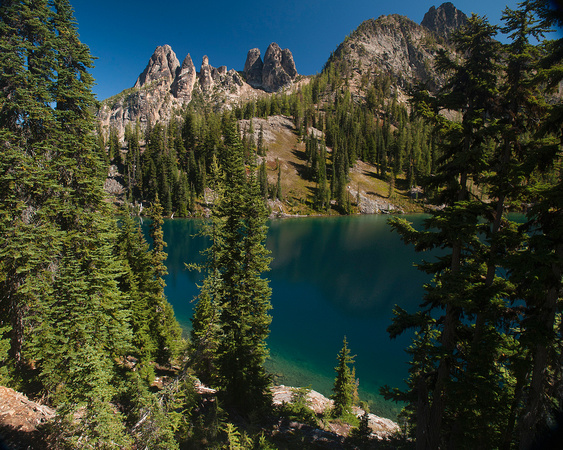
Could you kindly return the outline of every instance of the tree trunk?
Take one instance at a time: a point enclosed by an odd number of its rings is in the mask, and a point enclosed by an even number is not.
[[[547,397],[546,388],[548,383],[547,376],[547,371],[549,364],[549,351],[548,347],[550,341],[538,343],[534,349],[532,376],[528,399],[522,419],[520,437],[520,449],[524,450],[530,448],[533,443],[536,436],[538,424],[541,418],[540,415]],[[556,284],[550,287],[546,294],[544,305],[538,305],[540,310],[539,315],[539,324],[543,328],[538,334],[541,336],[549,336],[553,334],[558,300],[561,287],[561,279],[563,272],[561,263],[563,260],[563,244],[559,243],[556,248],[557,262],[553,263],[551,268]]]
[[[423,373],[417,383],[418,398],[416,410],[416,419],[417,423],[416,434],[416,450],[424,450],[430,448],[429,433],[429,428],[428,419],[429,421],[428,389],[427,382]]]
[[[11,333],[11,338],[10,355],[13,359],[17,368],[21,365],[21,357],[23,342],[23,312],[15,295],[10,295],[11,325],[12,328]]]

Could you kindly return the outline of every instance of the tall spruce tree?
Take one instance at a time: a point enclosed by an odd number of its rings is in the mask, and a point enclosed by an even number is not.
[[[2,76],[0,80],[0,168],[3,174],[1,181],[0,248],[1,288],[0,299],[1,323],[10,342],[10,357],[16,367],[20,367],[26,330],[24,320],[29,313],[29,306],[33,298],[48,290],[51,258],[49,246],[56,249],[59,241],[60,233],[49,217],[45,204],[58,186],[52,180],[53,176],[48,154],[54,142],[44,140],[55,126],[55,119],[51,106],[51,82],[53,75],[53,47],[54,33],[49,24],[50,13],[45,1],[33,4],[13,1],[0,4],[0,41],[2,49],[0,60]]]
[[[123,263],[123,269],[119,281],[119,285],[122,292],[126,293],[131,313],[130,321],[133,335],[132,340],[133,349],[131,354],[138,359],[138,372],[143,379],[152,382],[154,377],[152,362],[157,349],[157,343],[152,330],[153,312],[150,307],[153,294],[154,272],[151,252],[139,225],[134,222],[129,207],[125,205],[117,242],[116,255]]]
[[[235,121],[227,117],[225,128],[225,150],[223,155],[221,193],[214,206],[209,236],[212,240],[209,252],[208,273],[194,319],[194,328],[216,335],[211,327],[213,319],[221,332],[217,333],[216,354],[213,364],[217,366],[218,383],[227,404],[246,414],[269,404],[271,400],[268,388],[270,378],[263,366],[268,353],[265,341],[269,333],[270,289],[262,274],[269,269],[269,257],[264,245],[267,216],[256,173],[256,166],[251,163],[250,174],[247,178],[242,145]]]
[[[436,112],[443,108],[460,111],[461,122],[450,121],[437,114],[433,117],[440,132],[444,156],[438,173],[434,180],[447,206],[426,221],[424,232],[417,232],[401,219],[391,220],[392,225],[407,242],[414,243],[417,250],[436,248],[448,249],[448,253],[436,263],[424,263],[420,269],[435,274],[434,284],[428,286],[421,312],[409,316],[399,308],[390,332],[393,336],[411,327],[419,331],[411,372],[411,390],[408,396],[416,425],[417,448],[438,448],[448,442],[452,445],[459,445],[472,435],[475,443],[498,439],[499,428],[489,426],[490,434],[476,431],[492,418],[487,404],[492,394],[502,399],[511,388],[497,371],[490,350],[500,351],[503,334],[495,330],[499,316],[485,316],[479,311],[488,305],[497,310],[504,306],[503,296],[507,293],[505,284],[496,275],[497,250],[480,240],[479,233],[489,228],[479,223],[482,214],[488,219],[494,217],[494,204],[483,204],[470,187],[476,183],[490,160],[488,141],[492,129],[490,125],[496,96],[499,52],[493,38],[497,30],[481,18],[472,15],[466,27],[453,38],[456,49],[465,58],[459,62],[450,60],[444,52],[438,56],[437,67],[450,76],[439,97],[422,106],[435,105]],[[493,267],[491,278],[487,278],[487,264]],[[482,351],[489,351],[488,359],[482,357]],[[478,325],[476,329],[471,326],[476,316]],[[501,423],[504,418],[497,414],[496,420]],[[425,352],[418,351],[418,347],[425,348]]]
[[[563,56],[563,38],[549,41],[540,46],[531,45],[530,41],[542,39],[545,32],[553,27],[563,27],[563,15],[545,0],[522,2],[517,10],[505,9],[503,19],[506,25],[503,30],[510,38],[507,69],[506,96],[507,123],[510,127],[507,140],[518,151],[527,183],[523,187],[525,200],[533,206],[528,210],[526,224],[521,228],[528,233],[525,245],[509,267],[520,298],[525,302],[526,312],[521,323],[521,350],[519,362],[522,368],[518,373],[518,388],[516,395],[520,402],[514,402],[512,410],[517,424],[517,434],[520,449],[552,445],[542,441],[559,415],[560,421],[562,379],[561,360],[563,353],[561,319],[562,304],[561,295],[563,276],[563,233],[562,174],[563,134],[560,126],[563,109],[561,101],[554,101],[553,93],[562,79]]]
[[[162,226],[164,222],[162,215],[163,209],[160,203],[157,195],[155,200],[150,209],[149,217],[151,218],[150,232],[150,236],[152,240],[152,267],[154,272],[153,285],[149,307],[152,317],[151,329],[157,348],[154,356],[157,362],[164,365],[169,364],[173,358],[177,356],[180,348],[181,334],[181,330],[175,318],[173,310],[166,298],[164,293],[165,283],[164,276],[168,273],[164,262],[168,256],[164,250],[166,243],[164,240]]]
[[[91,90],[94,81],[88,71],[93,65],[88,47],[80,42],[71,6],[66,0],[44,1],[7,1],[0,4],[0,71],[0,166],[4,175],[0,183],[0,284],[0,330],[9,340],[0,342],[0,357],[22,383],[20,387],[33,384],[57,410],[53,432],[54,445],[59,448],[127,448],[133,443],[126,433],[124,417],[115,406],[127,383],[121,362],[133,349],[131,295],[124,295],[119,288],[126,271],[121,258],[115,255],[117,230],[115,218],[102,188],[106,173],[103,158],[95,138],[93,112],[97,104]],[[10,344],[8,357],[3,354],[6,342]],[[140,283],[130,278],[131,285]]]
[[[346,337],[344,337],[343,346],[337,357],[338,363],[337,367],[335,368],[336,374],[333,390],[334,393],[331,397],[334,402],[333,414],[338,417],[351,412],[354,399],[354,393],[357,387],[356,385],[356,381],[353,376],[353,369],[349,366],[354,363],[354,356],[351,356]]]
[[[561,139],[560,126],[550,127],[549,123],[561,106],[558,102],[545,103],[546,83],[561,60],[557,52],[541,59],[541,48],[530,45],[529,38],[540,38],[546,26],[540,20],[545,3],[523,2],[517,11],[506,10],[504,18],[511,41],[502,51],[490,38],[493,30],[484,21],[472,16],[463,32],[453,38],[458,50],[465,58],[455,64],[441,56],[438,67],[449,72],[449,80],[441,96],[418,103],[419,110],[435,121],[443,153],[436,186],[448,205],[444,210],[433,214],[426,224],[426,231],[418,232],[399,219],[392,222],[405,241],[414,243],[416,249],[449,248],[449,252],[433,263],[425,262],[420,267],[435,276],[419,312],[410,315],[397,306],[395,322],[389,329],[392,337],[410,327],[417,331],[413,344],[408,351],[412,357],[409,390],[386,392],[389,397],[407,401],[405,412],[416,426],[416,448],[456,447],[529,448],[547,428],[547,423],[554,418],[560,384],[561,331],[559,326],[561,277],[560,227]],[[505,210],[514,202],[524,200],[532,204],[526,224],[518,226],[506,217]],[[434,114],[441,108],[460,110],[461,122],[454,123]],[[487,188],[486,202],[481,200],[481,189]]]
[[[88,48],[79,41],[72,9],[66,0],[48,2],[8,1],[0,6],[0,20],[2,47],[2,75],[0,130],[2,142],[1,163],[6,175],[1,194],[2,216],[0,227],[2,231],[2,325],[11,324],[11,361],[17,370],[23,362],[34,360],[37,370],[32,372],[53,404],[60,404],[59,415],[67,426],[68,442],[73,441],[78,433],[88,435],[87,441],[100,447],[111,442],[125,446],[127,442],[120,414],[115,414],[110,403],[116,394],[116,361],[130,346],[128,311],[116,282],[120,268],[112,256],[116,230],[102,187],[103,166],[94,136],[94,119],[92,113],[96,102],[91,90],[94,81],[87,71],[93,64]],[[64,419],[85,408],[87,413],[83,415],[78,428]]]

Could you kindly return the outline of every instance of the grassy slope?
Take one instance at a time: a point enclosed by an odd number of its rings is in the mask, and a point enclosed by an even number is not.
[[[281,178],[283,202],[271,202],[272,212],[296,215],[310,215],[319,213],[311,208],[312,199],[316,184],[306,178],[305,144],[299,140],[290,117],[274,116],[267,119],[253,119],[254,137],[257,143],[261,124],[264,131],[264,140],[267,151],[266,157],[268,172],[268,180],[271,185],[276,185],[278,174],[278,163],[281,168]],[[358,161],[350,171],[348,188],[355,213],[359,211],[356,204],[356,199],[358,188],[360,192],[362,209],[372,210],[376,204],[379,209],[399,209],[405,212],[422,212],[421,206],[409,198],[406,183],[398,180],[394,197],[389,199],[389,184],[377,176],[376,167],[368,163]],[[241,129],[249,128],[249,121],[244,119],[241,123]],[[332,208],[327,214],[338,214]]]

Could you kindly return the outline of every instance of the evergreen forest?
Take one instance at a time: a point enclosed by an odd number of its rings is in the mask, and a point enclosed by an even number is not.
[[[563,39],[545,39],[549,30],[563,27],[563,16],[546,0],[525,0],[515,9],[505,8],[501,26],[491,25],[486,18],[474,15],[451,37],[452,52],[440,51],[433,64],[445,81],[438,90],[424,85],[409,86],[409,102],[402,102],[396,82],[388,73],[362,77],[359,90],[350,88],[351,64],[333,54],[321,72],[291,92],[275,93],[222,110],[196,96],[181,112],[182,119],[126,127],[123,138],[115,129],[104,131],[96,121],[92,54],[81,40],[69,0],[2,0],[0,14],[0,383],[54,409],[56,416],[32,436],[34,448],[166,449],[183,448],[318,448],[297,431],[281,435],[281,424],[297,422],[315,430],[329,423],[349,424],[353,430],[338,443],[344,448],[488,448],[509,449],[548,448],[563,428],[563,102]],[[431,211],[421,231],[399,216],[389,219],[394,231],[417,250],[442,249],[441,257],[421,263],[419,269],[432,276],[417,311],[407,311],[397,304],[388,332],[392,338],[413,330],[407,388],[384,386],[381,395],[402,405],[401,432],[380,441],[370,432],[367,406],[359,400],[352,353],[345,336],[337,361],[332,410],[319,417],[307,405],[307,388],[295,389],[292,402],[272,406],[272,376],[264,368],[272,313],[267,275],[272,260],[264,244],[272,201],[284,199],[281,168],[276,168],[277,183],[269,181],[264,130],[252,121],[279,115],[290,117],[303,148],[304,177],[315,186],[302,204],[309,214],[356,214],[360,202],[349,194],[350,171],[359,160],[372,165],[393,198],[397,185],[420,186]],[[204,209],[210,210],[204,232],[210,242],[202,265],[189,268],[204,273],[189,335],[183,332],[165,295],[166,247],[162,230],[164,218],[202,216]],[[103,189],[110,165],[116,166],[123,177],[126,195],[118,207]],[[140,229],[138,213],[151,219],[148,239]],[[525,213],[524,221],[511,221],[510,210]],[[352,408],[361,404],[364,414],[356,417]]]
[[[346,84],[346,68],[330,62],[322,73],[312,78],[311,82],[292,93],[281,93],[236,105],[231,112],[236,119],[248,121],[249,125],[239,128],[244,149],[245,163],[249,165],[252,155],[258,155],[261,194],[265,200],[284,200],[280,184],[281,170],[267,166],[266,156],[268,149],[263,137],[263,126],[256,127],[252,119],[282,115],[291,117],[300,142],[306,144],[302,162],[306,169],[301,177],[314,185],[314,192],[300,201],[307,214],[350,214],[358,211],[356,199],[350,197],[345,187],[350,183],[349,170],[360,160],[375,166],[377,177],[389,184],[388,196],[393,198],[395,182],[401,182],[408,186],[427,186],[426,179],[435,172],[440,152],[428,120],[409,115],[407,105],[399,102],[390,76],[376,77],[369,85],[366,102],[359,103],[357,96],[352,95]],[[134,204],[152,202],[157,195],[161,198],[165,216],[188,217],[200,215],[209,202],[205,194],[211,175],[213,158],[222,159],[225,151],[222,128],[224,112],[216,111],[213,105],[194,98],[180,120],[172,119],[166,124],[126,125],[124,137],[121,141],[116,129],[111,127],[106,134],[100,127],[98,134],[98,148],[108,148],[106,162],[115,164],[123,175],[127,202]],[[275,171],[278,182],[268,182],[267,171]]]

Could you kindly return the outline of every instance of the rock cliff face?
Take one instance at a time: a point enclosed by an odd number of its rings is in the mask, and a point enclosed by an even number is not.
[[[292,83],[298,75],[291,51],[287,49],[282,50],[277,43],[273,43],[267,49],[263,63],[261,57],[260,50],[256,48],[249,51],[243,72],[246,78],[247,83],[256,88],[261,88],[268,92],[275,92]]]
[[[171,86],[171,91],[174,97],[181,100],[184,103],[188,103],[191,99],[193,90],[197,77],[195,66],[189,53],[184,60],[179,73],[176,77]]]
[[[204,56],[203,59],[200,71],[199,78],[200,83],[202,90],[207,91],[212,87],[213,83],[212,71],[213,69],[209,64],[208,56]]]
[[[97,116],[107,130],[113,125],[123,136],[125,126],[139,121],[143,125],[158,121],[167,122],[196,96],[213,104],[214,108],[230,108],[231,104],[276,92],[285,87],[293,85],[298,75],[292,53],[287,49],[282,49],[275,43],[271,43],[263,58],[259,49],[255,48],[248,52],[243,73],[245,79],[236,71],[222,66],[215,69],[205,55],[198,73],[190,55],[186,56],[181,66],[170,46],[166,45],[157,48],[133,87],[103,102]],[[365,82],[380,76],[391,76],[393,86],[397,87],[400,101],[406,99],[406,90],[414,84],[425,83],[428,89],[433,90],[442,84],[443,80],[435,71],[433,62],[438,50],[443,49],[453,52],[448,39],[451,33],[465,23],[468,18],[450,3],[445,3],[437,8],[431,7],[420,25],[405,17],[397,15],[383,16],[363,22],[334,52],[327,63],[337,66],[340,73],[348,82],[353,94],[364,95]]]
[[[433,5],[425,15],[421,23],[421,25],[433,31],[439,35],[447,39],[451,36],[452,32],[463,26],[467,21],[467,16],[456,8],[452,3],[448,2],[443,4],[436,8]]]
[[[298,74],[296,68],[292,53],[289,49],[282,49],[282,59],[281,63],[282,67],[292,80],[296,78]]]
[[[228,107],[244,98],[254,98],[279,89],[291,83],[298,74],[290,51],[286,49],[282,51],[277,44],[271,44],[266,55],[268,66],[266,70],[258,49],[250,50],[245,65],[246,83],[236,69],[227,70],[227,66],[211,67],[208,56],[204,56],[198,73],[191,57],[187,55],[181,66],[175,53],[169,45],[160,46],[156,48],[145,69],[139,76],[133,88],[127,90],[103,102],[97,114],[98,118],[107,130],[114,126],[122,137],[127,124],[134,125],[138,120],[143,128],[147,123],[167,122],[197,95],[213,103],[217,108]]]
[[[212,67],[209,63],[208,57],[204,56],[199,74],[198,76],[200,89],[205,93],[209,93],[213,90],[217,90],[222,87],[226,87],[232,91],[243,86],[244,82],[239,74],[233,69],[228,71],[226,66],[221,66],[217,68]]]
[[[258,87],[262,85],[262,73],[264,65],[262,60],[260,51],[257,47],[253,49],[249,50],[243,72],[246,77],[246,82],[250,85],[254,87]]]
[[[383,16],[363,22],[337,49],[328,61],[340,67],[353,89],[359,89],[362,79],[384,76],[390,76],[402,95],[410,85],[424,82],[431,91],[442,83],[441,76],[435,71],[433,61],[439,49],[452,51],[446,39],[439,39],[436,33],[451,33],[464,19],[464,14],[446,4],[437,9],[433,8],[425,17],[426,26],[420,25],[403,16],[395,15]]]
[[[173,51],[169,45],[166,45],[157,47],[145,69],[138,78],[134,86],[136,88],[140,88],[148,84],[156,81],[160,82],[163,81],[169,83],[175,79],[177,70],[180,65],[175,53]]]
[[[291,78],[287,72],[284,69],[282,65],[282,60],[283,56],[281,48],[277,44],[273,43],[267,49],[264,59],[264,64],[262,78],[262,84],[265,89],[269,91],[274,91],[278,86],[287,84],[291,82]]]

